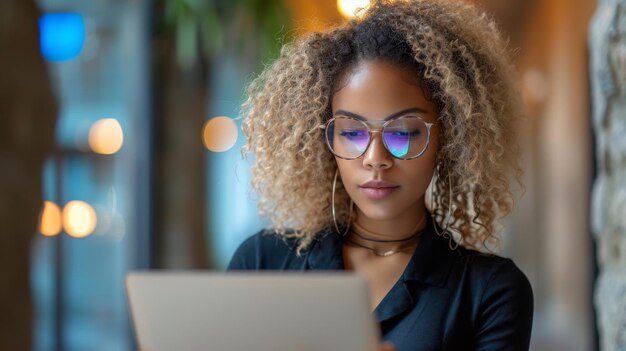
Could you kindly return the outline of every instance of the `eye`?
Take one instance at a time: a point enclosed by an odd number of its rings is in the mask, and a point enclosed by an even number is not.
[[[391,132],[392,137],[393,136],[402,137],[406,138],[407,137],[415,137],[420,135],[421,134],[421,130],[417,129],[409,131],[410,130],[396,131]]]
[[[351,140],[364,138],[368,137],[368,135],[367,131],[359,130],[344,130],[340,132],[340,135],[347,138]]]

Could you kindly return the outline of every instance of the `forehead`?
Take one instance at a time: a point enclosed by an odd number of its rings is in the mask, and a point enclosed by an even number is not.
[[[332,97],[331,104],[333,114],[338,110],[348,111],[372,119],[383,119],[390,115],[406,109],[417,108],[425,110],[427,115],[432,115],[433,119],[436,112],[436,105],[427,98],[421,83],[416,73],[412,70],[399,65],[383,62],[364,61],[359,63],[354,68],[350,69],[341,77],[336,90]]]

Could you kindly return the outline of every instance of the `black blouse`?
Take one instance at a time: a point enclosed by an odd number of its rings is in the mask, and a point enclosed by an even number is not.
[[[379,304],[374,312],[379,322],[384,340],[392,342],[399,351],[454,350],[528,350],[531,332],[533,312],[533,300],[532,289],[525,275],[510,259],[484,254],[461,247],[451,251],[448,239],[439,237],[430,225],[422,235],[420,242],[400,278]],[[295,241],[282,239],[273,233],[261,231],[244,241],[232,258],[227,270],[344,270],[342,251],[342,237],[331,227],[318,234],[314,243],[298,258],[295,253]]]

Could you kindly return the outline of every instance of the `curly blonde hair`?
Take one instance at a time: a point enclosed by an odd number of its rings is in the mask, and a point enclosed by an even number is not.
[[[493,21],[478,9],[463,2],[427,0],[377,0],[358,17],[345,25],[322,33],[312,33],[284,46],[278,59],[249,85],[247,99],[242,107],[243,127],[247,142],[243,150],[243,155],[254,154],[256,159],[252,169],[252,186],[259,195],[259,214],[269,217],[278,235],[298,239],[298,254],[309,246],[322,229],[332,225],[331,202],[332,183],[337,166],[333,156],[325,145],[324,134],[318,127],[331,117],[331,97],[341,74],[361,60],[385,60],[415,67],[414,72],[438,107],[438,121],[443,131],[438,166],[432,183],[433,193],[430,210],[440,227],[455,232],[460,245],[483,250],[488,242],[500,240],[495,229],[497,220],[512,212],[514,198],[510,188],[513,179],[521,185],[521,171],[515,130],[522,109],[514,81],[514,71],[509,62],[509,52]],[[345,225],[349,219],[350,199],[342,184],[338,184],[335,202],[338,220]],[[397,55],[383,52],[397,50],[399,42],[409,49],[409,62]]]

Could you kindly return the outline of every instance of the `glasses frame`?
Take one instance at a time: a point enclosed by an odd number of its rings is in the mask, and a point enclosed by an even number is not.
[[[323,124],[317,127],[324,130],[324,136],[327,146],[333,155],[342,159],[349,160],[354,160],[359,158],[365,154],[369,148],[373,140],[373,133],[381,133],[381,138],[386,151],[394,158],[402,160],[411,160],[416,159],[422,156],[428,148],[430,143],[431,129],[435,123],[431,123],[424,121],[424,119],[419,116],[409,115],[406,115],[383,121],[367,121],[348,116],[333,117]],[[397,157],[391,152],[383,135],[385,127],[391,123],[400,119],[407,119],[410,118],[416,118],[423,122],[427,128],[427,141],[422,151],[418,155],[410,157]],[[367,145],[361,154],[352,158],[347,158],[336,154],[330,144],[327,131],[329,124],[338,119],[338,118],[345,119],[350,119],[358,122],[362,124],[367,128],[369,137]],[[381,128],[373,130],[370,124],[381,124]]]

